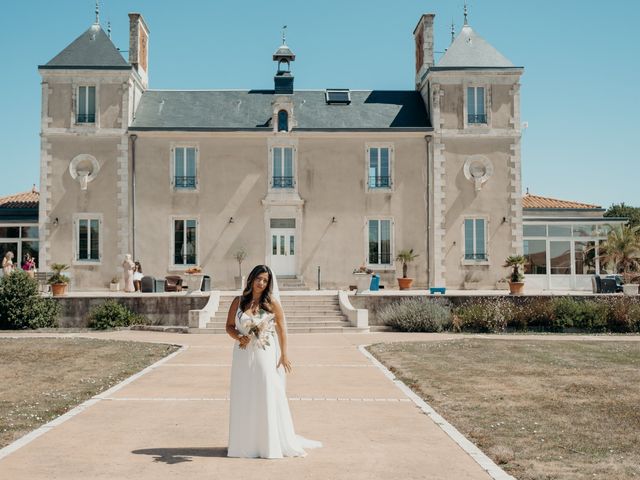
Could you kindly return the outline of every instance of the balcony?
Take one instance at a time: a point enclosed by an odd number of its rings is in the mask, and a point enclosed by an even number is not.
[[[272,179],[272,188],[294,188],[294,177],[290,176],[273,176]]]
[[[95,123],[95,113],[88,114],[86,113],[78,113],[76,122],[79,123]]]
[[[390,188],[391,184],[390,180],[390,176],[370,176],[369,179],[369,188]]]
[[[487,122],[487,118],[486,114],[468,114],[468,124],[486,124]]]
[[[175,188],[196,189],[196,176],[174,176],[174,182]]]

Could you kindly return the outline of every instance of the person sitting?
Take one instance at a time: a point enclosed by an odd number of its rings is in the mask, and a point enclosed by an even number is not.
[[[135,263],[133,276],[133,280],[135,291],[141,291],[141,281],[144,275],[143,276],[142,268],[140,262],[136,261]]]

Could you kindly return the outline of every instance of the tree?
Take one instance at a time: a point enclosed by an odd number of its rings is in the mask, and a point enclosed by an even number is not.
[[[636,207],[628,206],[623,202],[619,204],[612,204],[607,210],[604,214],[605,217],[625,217],[629,218],[629,225],[633,227],[640,226],[640,208]]]

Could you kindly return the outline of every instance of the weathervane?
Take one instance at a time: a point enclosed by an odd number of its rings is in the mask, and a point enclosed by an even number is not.
[[[453,19],[452,18],[451,27],[451,43],[453,43],[455,38],[455,27]]]
[[[464,7],[464,24],[465,26],[468,25],[467,19],[468,15],[468,10],[467,3],[465,0]]]
[[[282,44],[285,45],[286,45],[286,33],[287,25],[284,25],[282,28]]]
[[[99,24],[99,0],[96,0],[95,12],[96,18],[95,23],[98,24]]]
[[[107,23],[107,29],[108,37],[111,38],[111,26],[110,19]]]

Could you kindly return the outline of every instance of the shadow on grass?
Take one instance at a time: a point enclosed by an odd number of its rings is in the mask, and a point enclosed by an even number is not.
[[[154,462],[163,462],[167,464],[174,464],[193,461],[191,457],[227,457],[227,447],[187,448],[156,448],[135,450],[131,452],[134,454],[154,456]]]

